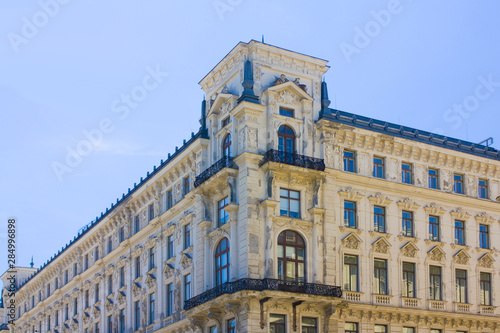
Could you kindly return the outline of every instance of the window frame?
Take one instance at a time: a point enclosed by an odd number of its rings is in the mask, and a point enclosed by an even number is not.
[[[483,224],[479,224],[479,247],[483,249],[490,249],[490,240],[489,225]],[[484,229],[486,230],[482,230],[482,227],[486,228]]]
[[[230,159],[232,156],[232,141],[231,134],[229,133],[223,138],[222,143],[222,157],[225,158]]]
[[[412,298],[416,298],[417,296],[416,277],[416,264],[412,262],[402,262],[402,297]],[[405,269],[405,265],[411,265],[412,269],[411,270]]]
[[[149,325],[153,324],[155,320],[155,293],[153,292],[154,293],[150,293],[148,299],[149,297],[149,316],[148,321]]]
[[[215,286],[219,286],[225,283],[230,281],[230,243],[226,236],[225,238],[221,239],[218,244],[215,253],[214,257],[215,261]],[[224,256],[226,258],[224,266],[223,264],[224,260],[223,261]],[[222,246],[225,244],[224,249]]]
[[[482,199],[488,199],[488,180],[484,179],[478,179],[478,197]],[[484,182],[483,183],[483,184],[480,183]]]
[[[173,207],[173,194],[172,189],[170,189],[166,191],[166,210],[168,210]]]
[[[286,188],[280,188],[280,216],[285,216],[293,218],[297,218],[300,219],[301,217],[301,192],[299,191],[294,190]],[[292,202],[298,203],[298,212],[292,211]],[[282,202],[286,203],[288,208],[287,213],[283,214],[284,210],[282,208]],[[297,194],[298,198],[295,198],[291,196],[292,193]],[[283,196],[282,192],[287,190],[287,196]]]
[[[405,184],[413,184],[413,164],[406,162],[402,162],[401,165],[401,182]]]
[[[459,220],[454,220],[454,232],[455,238],[454,243],[458,245],[462,245],[464,246],[467,244],[466,239],[466,232],[465,221]],[[461,227],[457,227],[457,223],[461,223],[462,225]]]
[[[286,125],[281,125],[278,129],[277,133],[278,137],[278,151],[287,154],[295,154],[296,150],[296,138],[295,131],[290,126]],[[292,133],[287,133],[290,132]]]
[[[460,303],[464,303],[467,304],[468,302],[468,274],[467,270],[461,269],[457,269],[455,270],[456,290],[455,292],[456,302]],[[458,273],[463,271],[464,275],[465,276],[459,276]]]
[[[191,287],[192,281],[191,273],[184,275],[184,301],[191,299],[192,295]]]
[[[350,254],[344,254],[343,261],[343,268],[344,272],[343,277],[344,278],[343,285],[343,289],[346,291],[359,292],[359,284],[360,286],[359,277],[359,256]],[[352,257],[355,259],[355,263],[348,263],[346,259],[348,257]],[[355,279],[355,286],[353,286],[352,280],[354,275]],[[353,268],[355,268],[355,274],[353,274]],[[348,275],[348,282],[346,278]]]
[[[167,236],[167,260],[173,257],[174,257],[174,236],[172,233],[171,235]]]
[[[347,333],[359,333],[359,323],[357,322],[345,322],[344,325],[344,332]],[[355,327],[352,329],[347,329],[347,325],[349,324],[351,324]]]
[[[191,241],[191,226],[189,223],[184,226],[184,249],[186,249],[192,246]]]
[[[174,300],[174,294],[173,296],[174,291],[173,287],[173,283],[170,283],[166,285],[167,290],[166,295],[167,293],[166,303],[166,311],[167,317],[172,315],[174,311],[173,312]]]
[[[307,256],[305,239],[301,234],[294,230],[288,229],[283,231],[278,235],[277,242],[277,275],[279,280],[285,281],[306,282],[307,280]],[[293,273],[293,278],[289,278],[287,272],[288,274],[289,263],[292,263],[294,272]],[[294,248],[292,252],[295,258],[288,258],[288,249]],[[288,241],[288,239],[293,233],[295,241]],[[302,252],[303,259],[301,261],[299,252]],[[303,278],[300,277],[300,273],[302,273]],[[300,272],[301,268],[302,265],[302,272]],[[281,266],[281,272],[279,271]]]
[[[374,273],[373,278],[374,276],[374,286],[373,293],[380,295],[388,295],[389,288],[388,283],[388,263],[387,259],[374,258]],[[383,267],[377,267],[377,262],[383,263]],[[385,287],[383,281],[385,278]]]
[[[488,272],[480,272],[480,286],[479,291],[480,301],[480,305],[489,306],[493,305],[492,304],[492,274]],[[488,276],[488,279],[483,279],[483,275]],[[486,290],[486,286],[488,287]]]
[[[280,332],[279,328],[283,329],[280,331],[285,332],[286,332],[286,326],[287,320],[286,315],[282,314],[274,314],[270,313],[269,316],[269,331],[278,332]],[[276,318],[279,320],[283,320],[282,324],[271,320],[272,317]],[[273,329],[274,327],[274,331]]]
[[[287,108],[285,107],[281,107],[280,105],[279,110],[279,115],[286,117],[295,118],[295,114],[294,109]],[[287,114],[288,113],[290,114]]]
[[[438,216],[433,215],[429,215],[428,223],[429,225],[429,240],[434,241],[440,241],[441,237],[440,226],[440,217]]]
[[[373,225],[374,231],[381,233],[386,233],[386,207],[382,206],[379,206],[375,205],[374,208],[373,212],[374,216],[374,223]],[[381,209],[383,213],[378,212],[377,213],[377,209]],[[382,220],[382,228],[380,225],[380,220]]]
[[[150,271],[156,267],[155,258],[155,248],[154,246],[149,249],[149,254],[148,259],[149,257],[148,267]]]
[[[429,299],[431,300],[442,301],[443,288],[442,273],[443,270],[441,266],[430,265],[429,268]],[[439,270],[439,274],[435,273],[432,272],[433,267]],[[436,280],[438,280],[438,283],[436,283]]]
[[[347,149],[344,149],[343,154],[343,170],[347,172],[357,173],[357,156],[355,151]],[[352,154],[352,156],[348,156],[348,154]]]
[[[402,229],[401,234],[406,237],[410,237],[414,238],[415,237],[414,228],[414,213],[413,211],[403,210],[402,213]],[[405,217],[405,214],[409,214],[409,217]],[[409,233],[408,231],[408,225],[410,226],[409,230],[411,231]]]
[[[374,156],[373,159],[373,177],[381,179],[385,179],[385,158],[376,156]],[[375,160],[379,160],[381,161],[380,163]]]
[[[217,210],[218,214],[217,215],[217,219],[218,227],[220,227],[228,222],[229,222],[229,214],[224,208],[228,206],[229,204],[229,199],[227,196],[221,200],[218,201],[217,206]]]
[[[154,211],[154,203],[152,203],[148,205],[148,222],[149,222],[155,218]]]
[[[304,316],[302,317],[301,318],[301,333],[319,333],[319,321],[317,317],[312,317]],[[315,321],[314,322],[314,326],[304,326],[304,319],[311,320]]]
[[[182,184],[183,192],[183,196],[187,195],[189,193],[190,189],[190,181],[189,176],[187,176],[183,178]]]
[[[453,192],[457,194],[465,194],[464,187],[464,182],[465,176],[462,174],[453,173]]]
[[[430,168],[428,170],[428,187],[434,189],[439,189],[439,173],[438,169]],[[431,174],[432,171],[436,173],[435,174]],[[435,186],[432,185],[435,183]]]
[[[343,203],[344,209],[344,226],[347,227],[355,229],[359,228],[358,227],[357,222],[357,202],[354,201],[344,200],[344,205]],[[352,207],[347,207],[345,206],[350,204],[354,205],[352,209]]]

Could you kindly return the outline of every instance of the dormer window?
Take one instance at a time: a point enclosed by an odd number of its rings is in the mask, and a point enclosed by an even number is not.
[[[222,128],[223,128],[229,124],[230,122],[231,124],[231,120],[230,117],[228,117],[223,120],[222,121]]]
[[[294,118],[294,111],[293,109],[281,108],[280,106],[279,113],[280,115],[288,117]]]

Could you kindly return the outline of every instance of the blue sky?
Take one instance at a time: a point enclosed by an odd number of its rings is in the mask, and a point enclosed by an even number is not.
[[[260,40],[263,33],[267,43],[328,60],[331,68],[326,75],[332,106],[350,112],[476,142],[491,136],[500,141],[498,130],[500,103],[500,38],[499,2],[493,0],[475,1],[454,0],[440,1],[382,1],[206,0],[195,1],[161,0],[141,1],[48,0],[24,2],[0,0],[0,151],[0,198],[0,250],[6,251],[7,218],[17,218],[17,264],[27,266],[32,255],[37,268],[77,234],[78,230],[97,216],[149,171],[199,128],[200,104],[204,95],[197,83],[240,41]],[[72,160],[70,170],[53,169],[66,163],[68,152],[76,149],[87,152],[80,160]],[[133,93],[140,97],[140,102],[127,105],[126,96]],[[6,254],[0,253],[0,271],[6,271]],[[90,134],[96,143],[89,147],[82,144]]]

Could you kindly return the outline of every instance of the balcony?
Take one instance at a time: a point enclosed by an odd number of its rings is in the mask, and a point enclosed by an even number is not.
[[[373,301],[375,304],[390,305],[392,296],[388,295],[374,294],[373,297]]]
[[[471,304],[465,303],[460,303],[456,302],[455,305],[455,311],[458,312],[470,312]]]
[[[324,171],[325,167],[324,160],[322,159],[301,155],[293,153],[284,152],[272,149],[265,152],[264,159],[260,162],[260,166],[261,166],[268,162],[273,162],[287,164],[299,167],[311,169],[313,170]]]
[[[187,310],[205,303],[225,294],[232,294],[243,290],[250,291],[263,291],[267,290],[287,292],[329,297],[342,298],[342,291],[340,287],[320,284],[307,283],[291,281],[287,281],[274,279],[251,279],[247,278],[232,282],[228,282],[223,284],[185,301],[183,309]]]
[[[201,174],[197,176],[194,183],[194,187],[198,187],[199,186],[216,174],[220,171],[225,168],[238,169],[238,168],[232,157],[224,157],[218,161],[201,173]]]
[[[483,314],[494,314],[495,308],[494,306],[482,305],[480,305],[480,313]]]
[[[344,291],[343,294],[344,297],[343,297],[346,301],[355,302],[359,302],[361,301],[361,297],[363,293],[359,292],[349,291]]]
[[[402,297],[402,305],[403,307],[418,308],[420,299],[416,298],[408,297]]]
[[[435,300],[429,300],[429,309],[432,310],[444,310],[446,302],[445,301]]]

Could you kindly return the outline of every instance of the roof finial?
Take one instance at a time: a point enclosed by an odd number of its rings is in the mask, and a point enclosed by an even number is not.
[[[262,34],[262,43],[266,43],[264,41],[264,34]]]
[[[244,64],[244,80],[242,84],[243,88],[244,88],[243,92],[241,96],[238,100],[238,103],[242,101],[247,101],[255,103],[259,103],[259,97],[254,95],[253,86],[254,85],[253,76],[252,63],[250,60],[246,60]]]
[[[328,98],[328,94],[327,83],[324,81],[323,80],[321,87],[321,105],[323,113],[326,109],[327,109],[331,102]]]
[[[33,256],[31,258],[30,267],[33,268],[34,267]]]

